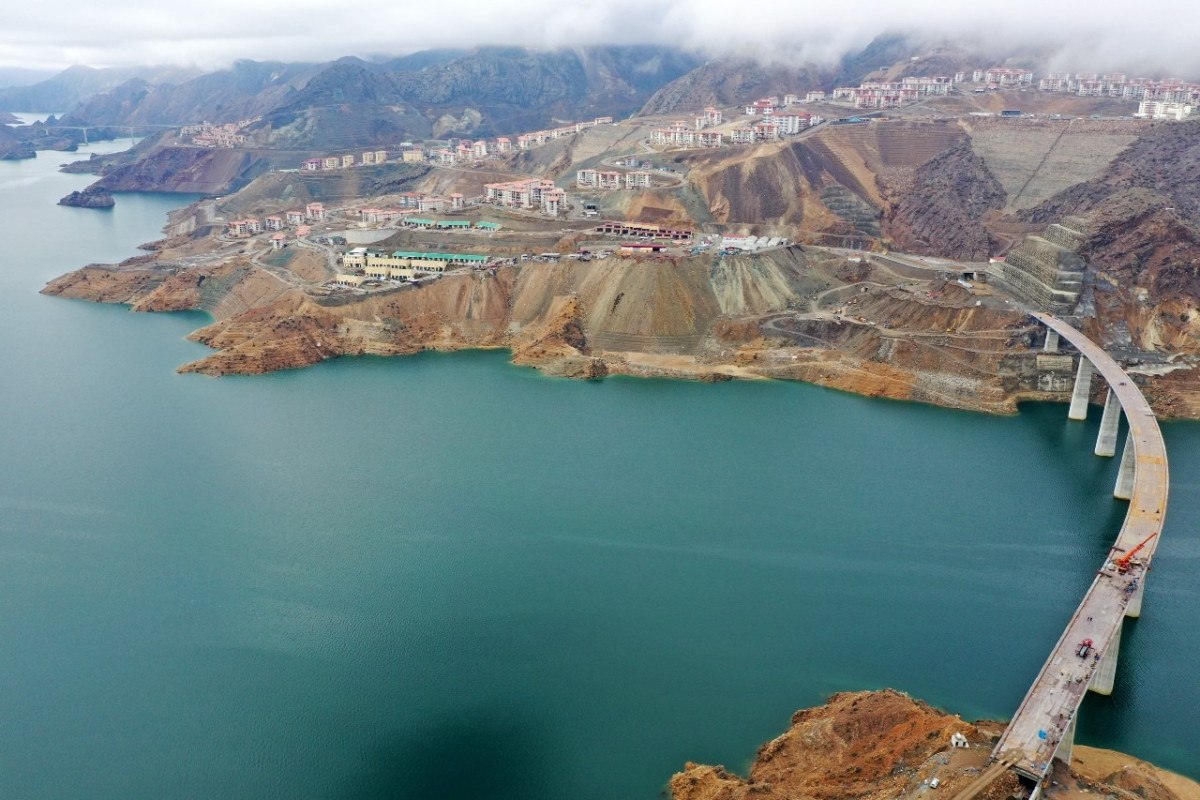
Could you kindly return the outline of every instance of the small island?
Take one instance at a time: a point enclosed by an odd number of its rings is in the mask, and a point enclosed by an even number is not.
[[[93,186],[81,191],[74,191],[58,201],[58,205],[98,209],[111,208],[116,204],[112,194],[105,189]]]

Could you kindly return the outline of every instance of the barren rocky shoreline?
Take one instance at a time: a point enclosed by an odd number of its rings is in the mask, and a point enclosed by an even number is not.
[[[837,693],[823,705],[795,712],[787,731],[761,746],[745,777],[723,767],[689,763],[669,780],[672,800],[793,800],[800,798],[819,800],[892,800],[936,796],[952,797],[979,775],[1004,724],[985,721],[970,723],[893,690]],[[1069,770],[1059,762],[1043,794],[1053,800],[1081,800],[1099,796],[1124,800],[1200,800],[1200,783],[1122,753],[1078,745]],[[980,796],[992,800],[1004,800],[1018,785],[1011,773]],[[957,733],[967,737],[969,748],[951,748],[951,736]],[[935,777],[938,787],[928,788]]]

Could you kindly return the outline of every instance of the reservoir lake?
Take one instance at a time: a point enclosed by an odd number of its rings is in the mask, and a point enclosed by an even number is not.
[[[653,800],[687,759],[745,770],[759,744],[786,730],[791,713],[839,691],[894,687],[968,718],[1007,718],[1017,706],[1110,546],[1126,508],[1111,497],[1117,463],[1091,455],[1099,418],[1068,423],[1064,405],[1032,404],[1006,418],[852,396],[801,384],[763,381],[708,384],[617,378],[588,382],[546,378],[494,351],[342,360],[272,376],[211,378],[174,371],[209,351],[183,337],[209,320],[203,313],[156,315],[37,294],[46,281],[86,263],[119,261],[159,236],[167,212],[192,196],[120,193],[112,211],[56,207],[56,200],[94,178],[57,172],[58,163],[127,146],[112,142],[0,165],[0,798],[440,798],[444,800]],[[1170,510],[1139,620],[1126,622],[1115,694],[1087,698],[1080,717],[1079,742],[1119,749],[1200,779],[1200,482],[1200,424],[1164,424],[1173,478]]]

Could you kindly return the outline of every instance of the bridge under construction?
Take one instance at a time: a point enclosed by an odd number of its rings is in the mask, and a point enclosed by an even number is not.
[[[1165,444],[1153,411],[1131,378],[1112,357],[1078,330],[1051,314],[1031,312],[1032,316],[1048,329],[1044,350],[1056,353],[1063,339],[1080,353],[1068,417],[1077,420],[1086,419],[1094,374],[1098,373],[1108,386],[1095,453],[1099,456],[1115,456],[1121,416],[1129,422],[1113,496],[1129,501],[1128,511],[1116,540],[1079,605],[992,752],[992,766],[955,796],[955,800],[970,800],[1009,770],[1033,783],[1036,798],[1055,758],[1070,763],[1080,705],[1088,690],[1106,695],[1113,692],[1124,618],[1140,616],[1147,577],[1166,513],[1169,477]]]

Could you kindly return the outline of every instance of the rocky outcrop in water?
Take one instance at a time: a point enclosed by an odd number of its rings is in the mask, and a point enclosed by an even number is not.
[[[34,148],[28,144],[23,142],[11,142],[7,143],[0,143],[0,160],[13,160],[28,159],[36,157],[36,153]]]
[[[104,189],[93,186],[81,191],[74,191],[58,201],[58,205],[86,208],[101,209],[114,207],[115,203],[113,196],[110,192]]]

